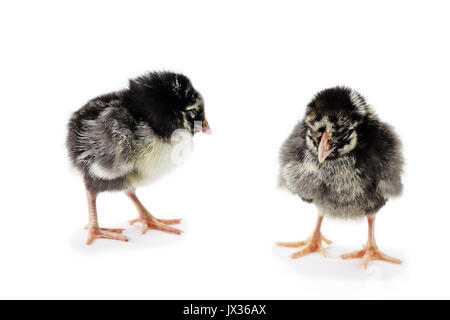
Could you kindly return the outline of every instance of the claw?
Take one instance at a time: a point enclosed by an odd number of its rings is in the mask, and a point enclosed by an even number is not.
[[[326,242],[325,243],[329,245],[332,244],[332,241],[329,240],[322,235],[321,236],[322,241]]]

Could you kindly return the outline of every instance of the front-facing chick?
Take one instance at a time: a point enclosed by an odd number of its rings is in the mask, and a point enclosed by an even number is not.
[[[401,175],[403,163],[399,140],[391,127],[380,121],[366,101],[358,92],[346,87],[336,87],[320,91],[308,105],[304,119],[298,124],[283,145],[280,152],[280,185],[301,197],[304,201],[314,203],[319,211],[318,221],[312,236],[305,241],[293,243],[278,243],[281,246],[302,248],[299,252],[293,254],[292,258],[298,258],[312,252],[318,251],[327,257],[321,242],[332,243],[321,235],[320,227],[324,216],[330,216],[338,218],[357,218],[366,215],[369,225],[369,239],[363,250],[344,255],[341,258],[362,258],[364,268],[372,260],[377,259],[401,264],[399,259],[392,258],[380,252],[375,242],[374,231],[374,222],[376,214],[389,198],[400,195],[402,190]]]
[[[204,113],[204,102],[202,96],[193,87],[190,81],[186,76],[169,72],[153,72],[129,81],[129,88],[121,91],[103,95],[93,99],[72,115],[68,127],[67,146],[72,165],[80,171],[83,177],[87,195],[89,216],[87,244],[91,244],[96,238],[103,238],[128,241],[128,238],[121,234],[125,230],[100,228],[97,219],[96,198],[99,193],[105,191],[124,191],[133,202],[139,213],[139,218],[130,223],[142,222],[144,234],[149,228],[178,234],[182,232],[168,225],[180,223],[180,219],[168,220],[156,219],[146,209],[138,199],[135,193],[136,187],[144,183],[153,181],[166,173],[176,165],[174,154],[177,141],[171,138],[173,133],[181,129],[190,140],[197,131],[209,133],[210,129]]]

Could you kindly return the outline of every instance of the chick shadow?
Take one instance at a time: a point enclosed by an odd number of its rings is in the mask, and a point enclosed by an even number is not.
[[[102,254],[107,254],[115,252],[133,252],[137,250],[142,251],[147,251],[158,248],[174,246],[181,241],[184,236],[183,234],[187,231],[187,225],[183,222],[177,225],[172,225],[176,228],[180,229],[184,232],[180,235],[154,230],[148,230],[146,234],[142,234],[142,225],[138,223],[131,225],[127,222],[126,222],[112,226],[106,226],[104,227],[117,228],[121,228],[126,229],[122,234],[129,238],[128,242],[106,239],[97,239],[90,245],[86,245],[87,235],[87,230],[81,227],[73,231],[71,238],[71,246],[80,253],[95,256]]]
[[[316,252],[297,259],[293,259],[289,256],[300,249],[285,248],[274,245],[274,252],[277,257],[283,260],[299,274],[309,279],[335,281],[351,281],[373,283],[379,283],[393,279],[400,276],[405,272],[403,264],[399,265],[381,261],[371,261],[365,271],[361,265],[361,259],[351,259],[345,260],[340,257],[343,254],[362,249],[359,247],[345,247],[334,244],[325,247],[329,258],[324,258],[320,253]],[[389,248],[385,248],[388,253],[396,257],[398,256],[402,259],[400,254]]]

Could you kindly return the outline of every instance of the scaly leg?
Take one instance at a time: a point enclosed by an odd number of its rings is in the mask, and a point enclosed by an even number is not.
[[[154,218],[146,208],[142,204],[139,200],[134,192],[129,191],[125,193],[134,203],[139,213],[140,217],[129,222],[132,225],[137,222],[139,222],[143,224],[142,234],[144,234],[150,229],[158,230],[177,234],[181,234],[182,232],[181,230],[167,226],[173,224],[178,224],[183,220],[179,219],[173,219],[169,220],[159,219]]]
[[[328,244],[333,243],[322,235],[320,230],[323,219],[323,215],[319,214],[319,215],[315,229],[313,233],[306,241],[294,242],[278,242],[276,245],[286,247],[298,248],[302,247],[302,249],[291,256],[293,258],[299,258],[307,254],[314,252],[319,252],[325,257],[327,257],[327,254],[325,250],[322,245],[322,241]]]
[[[96,200],[97,194],[91,192],[87,190],[86,192],[88,201],[89,218],[89,222],[87,227],[88,233],[87,245],[90,245],[96,239],[100,238],[118,240],[127,242],[128,238],[120,234],[125,230],[123,229],[118,229],[100,228],[98,224],[97,212],[96,207]]]
[[[374,230],[375,218],[375,214],[367,215],[369,228],[368,236],[368,240],[367,244],[363,248],[363,250],[357,251],[347,254],[342,255],[341,258],[344,259],[358,258],[362,258],[362,265],[365,270],[369,262],[373,260],[380,260],[400,264],[402,263],[402,261],[391,257],[381,252],[378,248],[375,241]]]

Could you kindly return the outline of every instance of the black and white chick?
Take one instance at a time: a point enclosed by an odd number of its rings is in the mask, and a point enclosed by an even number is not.
[[[204,102],[199,92],[194,89],[189,79],[185,75],[168,72],[153,72],[129,81],[129,87],[124,90],[103,95],[93,99],[72,115],[68,125],[67,149],[73,166],[81,172],[87,193],[89,216],[87,244],[91,244],[96,238],[102,238],[128,241],[128,238],[121,234],[125,230],[100,228],[97,220],[96,200],[98,193],[106,191],[123,191],[133,202],[139,213],[139,218],[129,223],[139,222],[143,224],[143,234],[150,228],[180,235],[181,231],[168,225],[181,223],[179,219],[167,220],[157,219],[144,207],[135,194],[136,187],[145,183],[155,181],[177,165],[174,156],[175,148],[180,139],[171,139],[174,132],[181,129],[190,140],[197,131],[210,133],[210,128],[205,117]]]
[[[363,250],[343,255],[342,259],[361,258],[364,269],[369,262],[376,259],[397,263],[402,261],[386,255],[379,250],[376,244],[374,234],[374,222],[376,213],[384,206],[388,199],[398,196],[402,193],[401,175],[403,164],[400,142],[392,127],[380,121],[366,101],[358,92],[346,87],[335,87],[318,92],[307,107],[304,119],[298,123],[291,134],[282,146],[280,153],[280,186],[285,187],[304,201],[315,204],[319,212],[317,224],[313,233],[306,241],[291,243],[278,243],[279,246],[302,248],[291,257],[298,258],[310,253],[318,251],[327,256],[321,242],[332,243],[322,235],[320,230],[323,218],[327,216],[345,219],[367,217],[369,226],[368,240]]]

